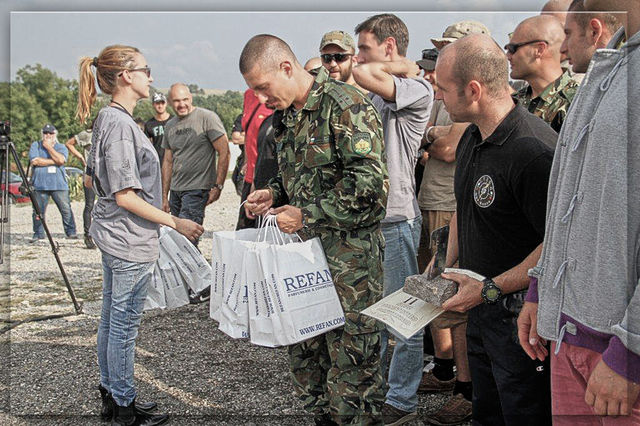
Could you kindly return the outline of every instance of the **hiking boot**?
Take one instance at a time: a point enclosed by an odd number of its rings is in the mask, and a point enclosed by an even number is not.
[[[118,406],[114,401],[113,408],[113,417],[111,425],[114,426],[155,426],[163,424],[167,422],[169,418],[169,414],[158,414],[141,411],[136,405],[135,400],[127,407]]]
[[[458,425],[472,418],[472,403],[464,398],[462,394],[458,393],[449,398],[445,404],[436,412],[433,414],[426,416],[425,420],[431,424],[442,426]]]
[[[423,373],[418,389],[417,393],[442,393],[449,392],[453,390],[455,385],[455,376],[450,380],[442,381],[435,377],[432,370],[427,373]]]
[[[100,391],[102,404],[101,409],[100,415],[103,421],[111,420],[113,416],[114,408],[115,403],[110,392],[108,392],[106,388],[99,384],[98,389]],[[157,408],[157,403],[153,402],[140,402],[136,403],[134,409],[135,413],[143,415],[151,415],[151,412]]]
[[[389,404],[385,403],[382,409],[382,417],[383,421],[386,426],[396,426],[401,425],[410,421],[417,417],[417,412],[407,412],[399,409]]]
[[[87,249],[95,249],[96,247],[96,246],[91,237],[87,235],[85,235],[84,238],[84,242]]]

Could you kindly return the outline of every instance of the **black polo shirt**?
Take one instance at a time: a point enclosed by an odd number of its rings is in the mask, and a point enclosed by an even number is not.
[[[527,112],[523,107],[517,105],[484,142],[477,125],[470,125],[462,136],[456,152],[457,165],[455,175],[454,186],[457,205],[457,219],[460,268],[469,269],[488,277],[494,277],[522,262],[543,240],[544,235],[548,181],[554,152],[548,147],[554,145],[558,135],[541,119]]]

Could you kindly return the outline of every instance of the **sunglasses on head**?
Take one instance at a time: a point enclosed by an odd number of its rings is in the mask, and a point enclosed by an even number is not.
[[[536,43],[541,43],[550,44],[545,40],[532,40],[530,41],[518,43],[509,43],[504,46],[504,48],[507,52],[511,54],[515,54],[520,47]]]
[[[151,68],[148,66],[146,66],[141,68],[127,69],[125,70],[128,71],[133,72],[140,71],[144,72],[148,78],[151,76]],[[119,75],[120,76],[122,75],[122,71]]]
[[[323,62],[326,63],[330,63],[334,60],[338,63],[342,62],[349,58],[350,57],[354,55],[352,54],[339,53],[336,53],[332,54],[321,54],[320,56]]]

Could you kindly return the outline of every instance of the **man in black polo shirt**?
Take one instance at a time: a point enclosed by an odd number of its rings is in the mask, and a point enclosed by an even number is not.
[[[473,385],[473,420],[484,425],[542,425],[551,423],[548,365],[530,360],[518,344],[516,321],[528,283],[527,270],[537,263],[544,234],[547,187],[553,153],[549,147],[558,135],[541,120],[514,103],[510,96],[507,59],[496,43],[488,35],[474,34],[460,39],[442,50],[437,61],[438,93],[454,122],[471,122],[461,139],[456,152],[457,164],[454,182],[457,210],[451,222],[447,267],[459,260],[461,268],[469,269],[488,278],[483,282],[458,274],[442,274],[446,278],[459,282],[458,293],[443,305],[443,309],[469,313],[467,333],[469,361]]]

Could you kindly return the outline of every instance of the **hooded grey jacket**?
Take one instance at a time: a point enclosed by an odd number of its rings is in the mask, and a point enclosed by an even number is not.
[[[563,314],[596,331],[617,336],[627,350],[640,355],[640,256],[640,33],[635,33],[620,50],[609,48],[596,50],[581,86],[571,105],[560,133],[551,173],[548,195],[546,230],[543,252],[537,266],[530,271],[531,276],[538,279],[538,332],[541,337],[560,342],[569,323],[560,328],[560,319]],[[623,33],[617,32],[608,47],[616,46]]]

